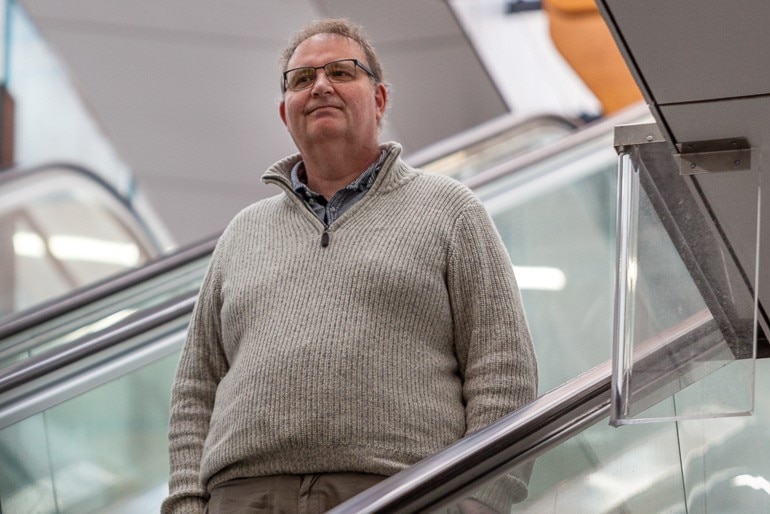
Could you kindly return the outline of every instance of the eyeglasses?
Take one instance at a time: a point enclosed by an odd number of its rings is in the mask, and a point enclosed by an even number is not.
[[[303,67],[291,69],[283,72],[283,86],[284,90],[300,91],[309,88],[314,84],[317,77],[317,70],[323,69],[328,81],[337,83],[353,81],[356,77],[356,72],[357,68],[362,68],[371,78],[376,78],[374,74],[357,59],[344,59],[331,62],[319,67]]]

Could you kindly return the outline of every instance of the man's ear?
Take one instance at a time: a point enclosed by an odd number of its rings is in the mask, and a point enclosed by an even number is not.
[[[381,119],[387,107],[388,95],[387,89],[385,85],[381,83],[375,84],[375,101],[377,109],[377,122]]]
[[[279,114],[284,124],[286,125],[286,124],[285,101],[282,100],[279,105]]]

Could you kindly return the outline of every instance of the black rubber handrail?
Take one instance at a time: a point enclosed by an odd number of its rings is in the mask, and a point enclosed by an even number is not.
[[[419,168],[457,152],[474,146],[511,131],[533,127],[551,126],[555,127],[560,126],[570,132],[584,128],[575,121],[558,115],[548,114],[542,114],[523,118],[513,115],[508,115],[493,119],[489,121],[447,138],[405,156],[406,163]]]
[[[124,272],[83,288],[65,297],[40,304],[26,311],[11,315],[0,322],[0,340],[10,337],[39,324],[46,322],[116,293],[125,288],[131,287],[209,254],[213,251],[220,234],[216,234],[202,241],[155,260],[137,269]],[[524,124],[536,121],[556,121],[574,126],[570,121],[559,117],[544,115],[518,121],[514,124],[503,124],[499,131],[509,130],[517,124]],[[473,132],[457,143],[458,148],[477,143],[480,135]],[[515,159],[505,166],[509,173],[530,164],[530,160],[522,161]],[[552,151],[548,151],[552,144],[537,152],[537,160],[564,150],[560,145]],[[99,177],[84,168],[64,163],[56,163],[45,166],[69,167],[92,175],[103,182]],[[10,170],[0,174],[0,178],[19,176],[22,172],[18,170]],[[564,138],[572,142],[575,138],[575,134],[580,134],[584,129]],[[470,187],[475,187],[476,183],[466,183]],[[38,171],[38,167],[24,172]],[[594,127],[591,131],[591,138],[596,131]],[[584,139],[579,139],[575,144],[579,144]],[[484,137],[491,136],[484,131]],[[482,174],[486,180],[487,175]]]
[[[8,366],[0,370],[0,395],[33,381],[47,374],[52,373],[98,352],[108,349],[165,324],[191,314],[198,295],[198,288],[181,294],[162,303],[137,312],[114,325],[66,344],[51,349],[17,363]]]
[[[331,510],[330,514],[418,513],[424,511],[474,488],[486,481],[542,454],[609,415],[611,394],[611,364],[607,362],[569,381],[489,426],[379,483]]]
[[[552,390],[522,408],[436,454],[362,492],[330,512],[336,514],[410,513],[419,512],[451,500],[491,479],[539,456],[601,420],[610,417],[612,402],[612,361],[607,361]],[[634,364],[644,367],[644,363],[660,362],[661,356],[670,357],[671,350],[691,343],[691,336],[707,327],[709,319],[696,315],[684,321],[674,330],[664,331],[641,343],[634,357]],[[635,401],[641,401],[655,392],[654,383],[647,388],[639,384],[633,395]],[[668,378],[677,377],[688,365],[685,359],[678,368],[672,368],[667,371]],[[660,376],[656,383],[666,382]]]
[[[37,306],[32,309],[18,313],[7,318],[0,327],[0,340],[11,337],[31,328],[67,314],[88,305],[118,293],[125,289],[136,286],[168,272],[211,254],[219,237],[217,235],[200,242],[189,246],[157,259],[139,268],[130,270],[77,290],[66,296]]]
[[[16,181],[23,180],[33,175],[47,172],[51,170],[65,170],[85,177],[90,181],[97,183],[99,186],[127,208],[131,209],[130,200],[123,195],[110,183],[101,176],[92,170],[81,165],[67,162],[54,161],[27,168],[13,168],[0,171],[0,187],[5,187],[9,184]]]

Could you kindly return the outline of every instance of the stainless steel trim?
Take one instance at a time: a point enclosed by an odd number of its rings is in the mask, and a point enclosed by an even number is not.
[[[200,243],[187,247],[135,270],[130,271],[94,285],[80,290],[65,297],[8,318],[0,327],[0,340],[11,337],[29,329],[87,305],[115,294],[127,288],[135,286],[209,254],[213,251],[219,236],[218,235]]]
[[[635,266],[637,258],[636,239],[636,220],[638,216],[639,194],[639,176],[631,156],[625,152],[621,152],[618,158],[618,185],[616,237],[616,274],[613,331],[612,408],[609,422],[615,427],[618,419],[626,417],[628,412],[619,410],[629,404],[629,394],[631,355],[630,339],[633,335],[633,314],[635,294],[636,271]]]
[[[628,146],[645,144],[665,141],[659,127],[656,123],[639,123],[637,124],[619,125],[615,127],[614,134],[614,146],[618,152],[622,152],[624,148]]]
[[[751,169],[752,148],[750,144],[746,138],[731,138],[718,140],[679,143],[680,153],[674,156],[679,168],[680,175],[689,175],[703,173],[713,173],[735,171],[747,171]]]
[[[556,124],[573,129],[578,129],[575,123],[561,117],[550,114],[537,115],[524,118],[518,115],[507,114],[479,125],[459,134],[450,137],[406,156],[405,160],[412,166],[419,167],[480,142],[498,135],[503,132],[528,125],[545,124]]]
[[[463,181],[466,186],[472,189],[478,188],[538,162],[554,156],[581,145],[593,139],[611,133],[616,125],[637,122],[650,117],[649,110],[645,104],[637,104],[624,110],[613,116],[594,123],[554,143],[514,158],[509,161]]]
[[[444,502],[470,488],[493,473],[527,461],[555,446],[590,425],[607,416],[609,410],[610,366],[607,362],[566,383],[486,428],[376,485],[334,509],[329,513],[373,513],[418,512]]]
[[[197,298],[197,291],[191,291],[167,301],[160,305],[138,312],[114,326],[53,349],[0,370],[0,396],[10,391],[45,375],[59,370],[77,361],[109,348],[123,341],[174,320],[191,312]]]

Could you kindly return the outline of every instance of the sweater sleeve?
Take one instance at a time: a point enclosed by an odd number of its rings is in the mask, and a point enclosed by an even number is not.
[[[172,391],[169,430],[169,445],[170,467],[169,495],[162,504],[161,510],[162,514],[203,514],[209,495],[200,479],[200,467],[204,443],[207,435],[217,387],[228,368],[227,360],[222,349],[220,334],[220,297],[221,283],[217,263],[217,252],[215,252],[203,282],[191,319],[186,340],[182,350]]]
[[[538,380],[536,357],[510,260],[497,231],[482,204],[475,199],[456,220],[450,247],[447,278],[454,324],[455,346],[463,388],[463,397],[466,408],[466,435],[473,433],[535,399]],[[484,503],[504,512],[509,511],[511,503],[525,499],[531,466],[519,472],[504,476],[482,488],[473,496]]]

